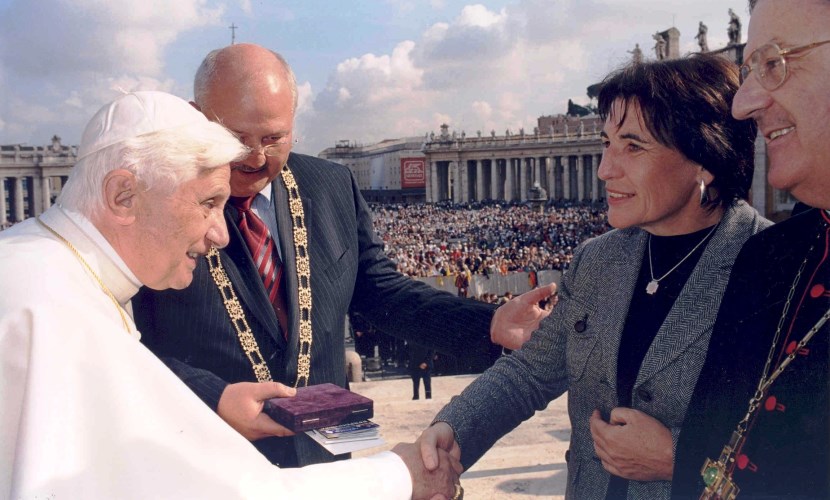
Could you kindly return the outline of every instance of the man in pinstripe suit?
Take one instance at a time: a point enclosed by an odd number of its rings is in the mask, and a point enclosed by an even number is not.
[[[255,384],[254,372],[207,264],[200,260],[191,288],[177,292],[142,291],[134,302],[137,323],[144,335],[142,340],[207,404],[270,459],[284,468],[332,460],[331,456],[302,434],[296,437],[261,413],[263,399],[288,395],[285,385],[331,383],[345,387],[344,320],[351,307],[384,331],[444,352],[488,357],[498,351],[490,340],[490,331],[522,336],[533,329],[545,314],[534,304],[552,292],[547,286],[495,314],[491,305],[458,299],[397,273],[373,230],[370,213],[348,168],[317,158],[291,153],[293,121],[297,102],[296,82],[290,68],[280,56],[257,45],[239,44],[209,53],[197,73],[194,90],[195,104],[209,119],[223,123],[253,150],[245,160],[232,165],[231,188],[233,197],[254,197],[253,210],[270,230],[282,261],[285,316],[279,320],[237,225],[240,215],[232,206],[225,209],[231,242],[219,254],[273,382]],[[296,248],[298,227],[307,237],[309,266],[297,265],[307,256]],[[285,164],[296,184],[303,210],[288,202],[295,190],[282,170]],[[302,357],[310,349],[309,377],[303,377]],[[310,343],[301,336],[301,325],[311,323]],[[310,298],[296,291],[310,288]]]

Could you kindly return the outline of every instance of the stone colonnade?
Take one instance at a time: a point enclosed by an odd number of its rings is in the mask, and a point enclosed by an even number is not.
[[[23,170],[40,170],[37,175],[25,175],[31,172],[21,172],[13,174],[5,169],[0,169],[0,229],[7,227],[14,223],[23,221],[27,218],[38,215],[50,207],[54,199],[60,191],[69,176],[65,175],[53,175],[45,169],[36,168]]]
[[[487,200],[526,201],[534,196],[530,190],[537,184],[544,189],[549,200],[574,201],[596,201],[605,198],[604,183],[598,179],[597,173],[602,153],[588,153],[529,156],[516,157],[505,154],[493,154],[490,158],[445,160],[431,158],[427,154],[429,175],[427,177],[426,202],[451,201],[458,203]]]

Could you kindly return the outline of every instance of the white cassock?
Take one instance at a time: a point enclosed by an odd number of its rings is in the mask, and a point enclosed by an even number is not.
[[[374,498],[407,499],[411,496],[411,478],[402,460],[390,451],[366,458],[311,466],[300,469],[278,469],[194,395],[172,372],[138,341],[138,334],[129,315],[125,315],[131,334],[126,331],[119,310],[68,248],[32,219],[0,233],[0,498],[17,499],[192,498],[205,499]],[[100,233],[85,218],[53,206],[40,218],[73,244],[125,309],[140,284]]]

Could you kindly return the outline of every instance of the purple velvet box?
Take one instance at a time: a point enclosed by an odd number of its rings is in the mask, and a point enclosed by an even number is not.
[[[265,401],[264,412],[275,421],[281,425],[296,433],[317,428],[326,427],[368,419],[373,417],[373,400],[329,383],[311,386],[298,388],[296,396],[291,398],[274,398]]]

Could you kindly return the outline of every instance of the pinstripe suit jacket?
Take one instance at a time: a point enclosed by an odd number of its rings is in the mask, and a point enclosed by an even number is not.
[[[440,412],[435,420],[448,422],[455,430],[465,468],[470,466],[501,437],[566,391],[572,431],[568,461],[567,497],[577,499],[602,499],[606,494],[609,477],[595,453],[589,427],[589,417],[594,409],[599,409],[606,418],[617,403],[617,356],[621,336],[645,249],[647,232],[634,228],[612,231],[583,244],[578,248],[571,266],[562,278],[559,304],[523,348],[502,358]],[[718,307],[737,253],[746,239],[770,224],[745,203],[740,203],[727,211],[644,358],[632,390],[632,407],[655,417],[670,429],[675,443],[705,355]],[[669,497],[670,481],[641,482],[631,481],[627,498],[649,500]],[[587,327],[581,332],[575,325],[583,321]]]
[[[313,343],[311,349],[311,384],[329,382],[346,386],[344,335],[346,313],[350,307],[364,314],[379,330],[453,354],[490,353],[489,326],[494,308],[490,305],[457,298],[397,273],[374,232],[370,212],[347,167],[320,159],[291,153],[288,163],[300,189],[304,209],[311,269]],[[155,292],[144,288],[132,302],[143,343],[166,362],[171,369],[215,411],[226,384],[256,380],[204,260],[199,261],[192,284],[187,290]],[[236,225],[236,211],[229,207],[225,213],[231,241],[220,253],[226,271],[245,310],[248,322],[274,379],[291,385],[296,381],[299,327],[295,254],[287,195],[282,181],[272,182],[287,291],[290,331],[284,336],[265,292],[264,287]],[[289,466],[325,461],[331,456],[305,437],[284,439],[272,438],[256,441],[255,445],[274,462]]]

